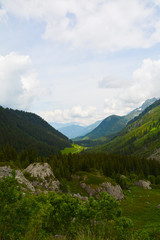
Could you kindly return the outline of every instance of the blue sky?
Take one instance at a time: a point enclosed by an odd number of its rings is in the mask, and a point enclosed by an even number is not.
[[[16,109],[20,109],[37,113],[49,122],[58,122],[62,123],[73,122],[83,125],[87,125],[112,114],[122,115],[141,105],[146,99],[154,97],[159,97],[160,87],[160,0],[80,0],[0,0],[0,105]]]

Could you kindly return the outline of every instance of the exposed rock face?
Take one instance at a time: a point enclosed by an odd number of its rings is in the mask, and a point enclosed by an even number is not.
[[[54,175],[51,169],[51,168],[48,163],[35,163],[31,164],[22,172],[30,174],[31,179],[32,183],[35,188],[40,187],[45,190],[50,191],[52,191],[59,190],[60,182],[57,180],[56,180]]]
[[[16,170],[15,173],[15,177],[18,181],[21,184],[25,185],[27,189],[28,189],[33,192],[35,191],[35,189],[30,181],[29,181],[25,178],[23,174],[20,170]],[[7,177],[11,175],[12,169],[11,170],[10,166],[3,166],[5,167],[0,167],[0,180],[3,177]],[[25,190],[25,188],[22,189]]]
[[[144,189],[151,189],[150,184],[151,186],[151,182],[149,181],[139,180],[134,182],[135,186],[138,186]]]
[[[20,170],[16,170],[16,177],[15,177],[21,185],[22,184],[23,184],[27,186],[27,188],[33,192],[35,192],[35,189],[31,182],[26,179],[23,174]]]
[[[6,177],[10,175],[11,175],[12,168],[11,170],[10,166],[2,166],[4,167],[0,167],[0,179],[4,177]]]
[[[101,192],[106,192],[111,195],[117,200],[120,200],[124,198],[123,192],[120,186],[118,185],[113,186],[115,185],[113,185],[109,182],[105,182],[100,185],[100,186],[96,188],[92,188],[92,186],[85,184],[87,183],[82,183],[80,184],[83,189],[85,189],[86,192],[91,196],[93,196]]]
[[[124,198],[123,192],[120,186],[121,185],[115,185],[115,186],[113,185],[109,182],[104,182],[106,183],[102,183],[101,185],[108,193],[109,194],[113,196],[113,198],[114,196],[116,200],[120,200]]]

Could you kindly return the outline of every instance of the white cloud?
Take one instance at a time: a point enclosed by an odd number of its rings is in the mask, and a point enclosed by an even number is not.
[[[46,26],[44,34],[44,39],[50,39],[57,42],[70,43],[72,47],[85,47],[100,51],[104,50],[111,51],[119,50],[125,48],[146,48],[152,46],[160,41],[160,16],[157,9],[160,5],[157,0],[157,6],[154,0],[146,1],[132,0],[134,1],[122,0],[109,0],[105,1],[99,0],[83,0],[79,1],[75,0],[29,0],[0,0],[3,7],[7,12],[19,17],[27,19],[34,19],[46,23]]]
[[[21,109],[28,109],[36,97],[38,91],[37,90],[39,83],[36,72],[32,69],[31,64],[31,60],[29,56],[20,55],[16,53],[12,52],[5,56],[0,55],[0,105],[10,107]]]
[[[70,109],[66,109],[62,110],[61,109],[57,109],[53,111],[44,111],[38,112],[39,115],[47,121],[50,122],[67,123],[71,122],[75,122],[78,124],[86,125],[102,118],[97,114],[96,109],[94,106],[90,106],[84,109],[83,110],[81,106],[75,106]]]
[[[104,108],[105,106],[105,113],[109,115],[112,114],[118,114],[122,115],[141,105],[146,99],[149,99],[155,97],[159,98],[160,96],[160,60],[145,59],[142,63],[141,67],[133,72],[133,75],[131,84],[129,87],[125,87],[123,84],[123,88],[116,89],[116,94],[114,93],[115,89],[111,90],[110,88],[110,97],[105,99]]]

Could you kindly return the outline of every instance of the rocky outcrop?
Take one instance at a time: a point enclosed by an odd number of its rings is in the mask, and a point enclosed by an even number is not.
[[[31,182],[27,180],[23,174],[20,170],[16,170],[15,173],[15,177],[20,184],[23,185],[23,190],[25,191],[27,189],[31,191],[31,192],[35,192],[35,189]],[[0,167],[0,179],[2,179],[2,177],[6,177],[11,176],[11,172],[14,170],[9,167],[11,166],[2,166],[4,167]]]
[[[101,185],[103,189],[105,189],[108,193],[109,194],[115,198],[116,200],[120,200],[124,198],[124,195],[121,187],[119,186],[121,185],[113,185],[109,182],[104,182],[106,183],[102,183]]]
[[[90,195],[88,196],[94,196],[101,192],[106,192],[112,196],[117,200],[120,200],[124,198],[123,192],[120,186],[118,185],[113,185],[109,182],[105,182],[101,184],[97,187],[94,187],[94,188],[90,185],[85,184],[87,183],[80,183],[81,187]]]
[[[151,189],[150,184],[151,186],[151,182],[149,181],[139,180],[134,182],[135,186],[138,186],[144,189]]]
[[[2,166],[4,167],[0,167],[0,179],[2,179],[4,177],[10,176],[12,171],[13,170],[9,167],[11,166]]]
[[[60,183],[55,177],[53,173],[49,164],[47,163],[32,163],[23,171],[26,176],[28,175],[29,178],[35,188],[41,188],[41,190],[53,191],[58,190],[59,190]]]

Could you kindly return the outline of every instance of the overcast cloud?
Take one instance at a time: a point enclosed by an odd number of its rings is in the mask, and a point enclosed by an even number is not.
[[[147,99],[153,97],[160,97],[160,4],[159,0],[83,0],[80,1],[74,0],[0,0],[0,97],[0,105],[13,108],[32,111],[39,114],[49,122],[76,122],[82,124],[89,124],[112,114],[117,114],[122,115],[127,113],[140,105]]]

